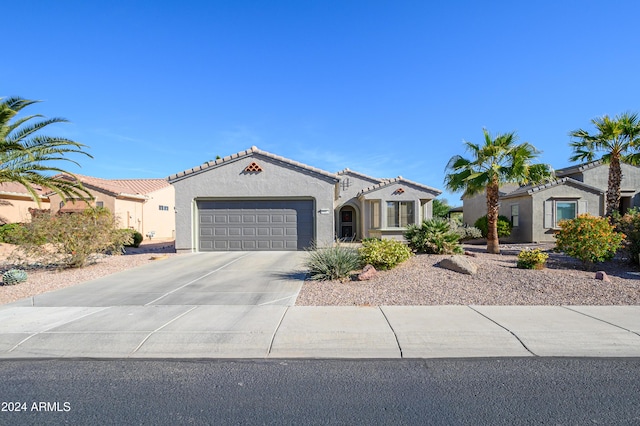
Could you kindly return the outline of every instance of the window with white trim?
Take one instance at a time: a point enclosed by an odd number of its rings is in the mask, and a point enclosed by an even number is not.
[[[573,199],[551,199],[544,201],[544,228],[547,229],[553,228],[554,229],[559,229],[559,223],[563,220],[570,220],[576,218],[577,216],[588,212],[587,205],[587,200],[577,198]]]
[[[387,227],[405,227],[414,223],[414,202],[400,201],[387,201]]]
[[[574,219],[577,215],[577,201],[556,201],[555,206],[555,227],[559,226],[560,221]]]
[[[513,204],[515,205],[511,205],[511,221],[512,227],[518,227],[519,225],[519,205],[517,204]]]

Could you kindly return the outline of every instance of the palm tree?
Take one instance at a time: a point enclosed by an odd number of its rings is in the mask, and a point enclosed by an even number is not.
[[[486,129],[483,129],[484,135],[484,144],[480,145],[465,141],[466,149],[472,154],[472,158],[468,159],[458,155],[454,156],[449,160],[446,169],[450,171],[445,177],[445,184],[448,189],[455,192],[463,190],[465,195],[470,196],[486,190],[488,228],[487,245],[487,252],[496,254],[500,252],[497,230],[497,223],[499,211],[499,187],[508,183],[524,184],[541,182],[548,179],[553,175],[549,166],[545,164],[530,164],[532,160],[539,154],[535,147],[528,143],[516,144],[517,138],[515,132],[499,134],[493,139]]]
[[[577,139],[570,143],[574,153],[569,161],[586,161],[590,162],[594,160],[596,153],[603,153],[601,159],[605,164],[609,164],[608,184],[606,198],[606,216],[610,217],[619,210],[620,198],[620,189],[622,177],[621,162],[636,165],[640,163],[640,154],[636,153],[640,145],[640,123],[637,114],[627,112],[611,119],[608,115],[590,120],[598,132],[591,134],[584,130],[580,129],[570,132],[570,136]]]
[[[56,123],[63,123],[68,121],[62,118],[52,118],[44,119],[42,115],[30,115],[13,120],[22,109],[40,101],[23,99],[18,97],[0,98],[0,182],[14,182],[22,184],[28,191],[36,202],[40,202],[35,186],[40,186],[52,190],[65,199],[74,198],[86,199],[91,197],[90,193],[76,180],[65,179],[65,175],[74,175],[59,167],[60,162],[65,161],[80,165],[75,161],[65,156],[69,154],[80,154],[93,157],[82,149],[86,146],[77,142],[61,137],[41,135],[39,132],[47,126]],[[52,172],[57,174],[52,176]]]

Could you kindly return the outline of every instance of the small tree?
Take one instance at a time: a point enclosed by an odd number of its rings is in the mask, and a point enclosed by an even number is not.
[[[84,212],[58,215],[43,214],[35,217],[25,227],[19,238],[18,244],[20,253],[28,258],[47,264],[53,264],[63,267],[73,268],[82,267],[91,261],[92,255],[105,253],[120,254],[124,245],[131,243],[131,233],[126,230],[118,229],[117,222],[113,216],[107,209],[86,209]]]
[[[449,210],[451,209],[446,199],[438,200],[440,199],[434,199],[432,203],[432,216],[435,218],[447,218],[449,214]]]
[[[484,128],[484,144],[465,143],[467,149],[472,155],[470,159],[457,155],[451,158],[446,168],[450,172],[445,175],[445,184],[447,188],[453,191],[463,190],[465,195],[471,196],[485,191],[486,196],[488,221],[487,252],[496,254],[500,252],[497,225],[499,210],[499,189],[501,185],[508,183],[524,184],[541,182],[551,177],[552,173],[550,167],[544,164],[531,164],[540,152],[528,142],[517,144],[517,137],[515,132],[497,135],[494,139]]]

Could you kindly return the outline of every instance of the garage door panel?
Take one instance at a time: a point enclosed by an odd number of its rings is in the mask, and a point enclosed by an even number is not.
[[[306,248],[312,244],[314,232],[314,215],[313,200],[259,200],[243,201],[223,200],[221,201],[198,201],[197,205],[199,212],[199,234],[200,240],[199,249],[203,251],[222,250],[295,250]]]

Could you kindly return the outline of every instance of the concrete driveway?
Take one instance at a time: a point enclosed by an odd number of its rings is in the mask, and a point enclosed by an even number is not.
[[[36,296],[11,305],[46,307],[88,307],[111,306],[187,305],[193,306],[216,305],[293,305],[304,278],[303,263],[306,252],[219,252],[182,255],[162,260],[76,286]]]
[[[0,307],[0,358],[81,357],[227,357],[264,357],[271,345],[274,334],[288,307],[293,306],[303,283],[305,252],[226,252],[180,255],[75,286],[25,299]]]

